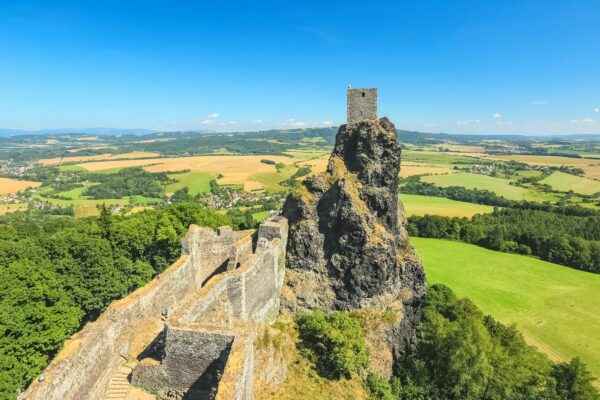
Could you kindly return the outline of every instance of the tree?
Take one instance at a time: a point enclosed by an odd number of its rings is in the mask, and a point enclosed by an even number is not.
[[[574,358],[568,363],[564,362],[557,365],[553,368],[552,375],[556,380],[556,391],[560,400],[596,400],[600,399],[600,394],[590,385],[594,380],[584,363],[578,358]]]
[[[348,378],[353,374],[365,369],[368,365],[369,353],[365,343],[364,331],[357,316],[342,312],[332,312],[326,316],[320,309],[313,312],[301,315],[296,320],[301,341],[299,346],[313,363],[318,373],[331,379]]]
[[[98,224],[100,229],[101,235],[104,239],[110,240],[110,236],[112,224],[112,213],[110,209],[105,205],[107,204],[102,204],[100,211],[100,215],[98,220]]]

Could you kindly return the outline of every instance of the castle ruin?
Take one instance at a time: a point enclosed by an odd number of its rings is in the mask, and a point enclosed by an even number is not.
[[[234,232],[229,226],[213,230],[192,225],[182,242],[181,258],[149,283],[122,299],[114,302],[96,321],[89,323],[66,342],[62,350],[42,373],[45,379],[34,381],[19,398],[35,400],[126,400],[138,386],[162,399],[222,399],[249,400],[253,398],[254,352],[254,331],[246,328],[253,323],[273,322],[278,314],[285,269],[284,265],[288,227],[284,217],[270,217],[261,224],[258,231],[252,230]],[[161,319],[161,312],[165,306],[170,310],[168,319]]]
[[[351,124],[367,120],[377,120],[377,107],[378,97],[377,88],[354,88],[348,87],[347,92],[347,123]]]

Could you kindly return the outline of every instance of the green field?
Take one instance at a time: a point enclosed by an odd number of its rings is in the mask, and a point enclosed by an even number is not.
[[[87,171],[82,167],[76,164],[69,164],[65,165],[61,165],[57,168],[61,171],[79,172],[83,172]]]
[[[406,151],[402,151],[402,161],[408,161],[428,163],[441,165],[451,167],[460,164],[475,164],[479,162],[478,158],[465,155],[449,154],[441,152],[438,153],[432,152]]]
[[[289,190],[289,187],[281,186],[279,183],[290,178],[298,169],[297,167],[292,164],[287,165],[278,172],[258,172],[251,175],[248,179],[250,181],[258,181],[261,185],[265,191],[274,193],[275,192],[281,192]]]
[[[423,176],[420,180],[443,187],[454,186],[460,186],[469,189],[479,189],[491,191],[510,200],[545,201],[555,201],[558,197],[551,193],[540,192],[533,189],[510,185],[509,180],[489,176],[480,174],[468,173],[454,173],[456,174],[437,175]]]
[[[210,192],[210,181],[218,178],[214,174],[196,171],[177,174],[172,174],[168,176],[178,182],[167,185],[165,189],[166,193],[173,193],[178,190],[188,186],[190,196],[196,196],[197,194]]]
[[[557,171],[541,181],[542,184],[547,184],[556,190],[566,192],[570,190],[576,193],[587,195],[592,195],[600,192],[600,181],[573,175]]]
[[[257,212],[252,214],[253,219],[258,222],[262,222],[263,220],[269,216],[270,211],[266,210],[268,211],[263,211]]]
[[[493,212],[493,207],[465,202],[457,201],[439,197],[404,194],[400,194],[400,198],[404,205],[405,211],[407,216],[418,215],[416,216],[433,215],[438,215],[452,217],[471,217],[476,214],[489,213]]]
[[[524,334],[529,343],[533,343],[556,360],[578,356],[586,362],[595,376],[600,378],[600,290],[600,275],[577,270],[543,261],[530,257],[492,251],[465,243],[434,239],[410,238],[423,260],[429,284],[443,283],[449,286],[461,297],[468,297],[484,312],[507,324],[515,323]]]

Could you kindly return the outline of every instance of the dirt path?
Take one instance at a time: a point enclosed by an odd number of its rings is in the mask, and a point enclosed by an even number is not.
[[[522,333],[525,340],[528,345],[535,347],[539,351],[547,355],[553,362],[557,363],[564,362],[568,362],[568,360],[538,340],[524,333]],[[596,389],[600,390],[600,380],[597,380],[591,383]]]

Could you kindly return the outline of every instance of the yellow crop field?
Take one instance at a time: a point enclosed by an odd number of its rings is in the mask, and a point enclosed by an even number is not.
[[[140,159],[158,157],[161,155],[159,153],[151,152],[128,152],[130,153],[114,154],[109,153],[93,156],[73,156],[60,158],[56,158],[42,159],[38,162],[45,165],[57,165],[65,163],[74,162],[83,162],[94,161],[109,160],[132,159]]]
[[[265,172],[274,173],[276,170],[274,165],[262,163],[261,160],[267,159],[277,163],[289,164],[295,160],[285,156],[267,155],[259,155],[255,156],[204,156],[161,158],[150,159],[118,160],[101,161],[88,163],[83,163],[78,165],[90,171],[99,171],[108,169],[140,166],[150,172],[180,171],[185,170],[198,171],[223,175],[218,181],[219,184],[243,184],[248,181],[256,181],[256,179],[252,179],[251,175],[258,173]]]
[[[329,158],[329,154],[321,156],[321,157],[306,161],[300,162],[299,161],[298,165],[303,166],[310,166],[311,168],[311,174],[317,174],[325,171],[326,170]]]
[[[108,148],[108,146],[92,146],[88,147],[84,147],[80,148],[66,150],[70,153],[75,153],[86,150],[99,150]]]
[[[460,153],[476,153],[480,155],[485,154],[485,148],[482,146],[460,145],[456,144],[439,144],[430,147],[436,150],[441,149],[447,149],[451,152]]]
[[[261,190],[264,188],[263,187],[260,182],[254,181],[247,181],[243,183],[244,187],[244,191],[250,192],[255,191]]]
[[[8,194],[15,193],[30,187],[37,187],[41,185],[41,182],[36,182],[23,180],[19,180],[8,178],[0,178],[0,194]]]
[[[556,156],[547,156],[525,155],[501,155],[491,157],[489,158],[500,160],[509,161],[513,160],[514,161],[526,163],[532,165],[556,166],[567,165],[576,166],[578,167],[587,166],[591,164],[600,164],[600,161],[581,158],[576,158]]]
[[[401,163],[400,177],[406,177],[424,174],[446,174],[456,172],[449,167],[416,162],[407,161]],[[307,165],[311,167],[313,174],[324,172],[326,170],[329,158],[329,155],[318,158],[298,163],[301,166]]]
[[[427,174],[443,174],[454,173],[455,171],[449,167],[432,165],[428,164],[420,163],[415,163],[407,162],[401,164],[400,177],[408,177],[416,175]]]

